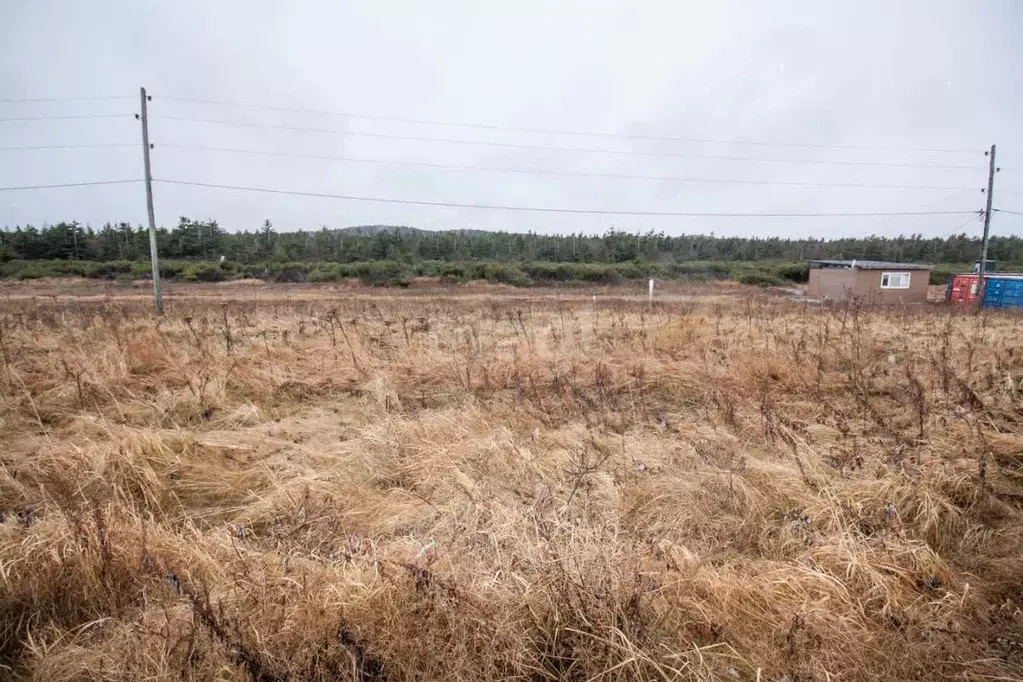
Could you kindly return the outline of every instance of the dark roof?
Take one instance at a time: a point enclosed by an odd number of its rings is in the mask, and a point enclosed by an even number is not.
[[[810,267],[817,269],[852,269],[875,270],[930,270],[932,266],[920,264],[855,259],[857,260],[810,260]]]

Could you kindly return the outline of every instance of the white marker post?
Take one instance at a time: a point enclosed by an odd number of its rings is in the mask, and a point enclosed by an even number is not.
[[[648,298],[650,307],[652,308],[654,292],[654,280],[652,277],[649,281],[649,291]]]

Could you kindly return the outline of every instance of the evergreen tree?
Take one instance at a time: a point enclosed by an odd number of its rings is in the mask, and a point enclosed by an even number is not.
[[[273,225],[269,218],[265,220],[260,231],[258,254],[261,259],[270,259],[273,255],[276,244],[276,233],[274,232]]]

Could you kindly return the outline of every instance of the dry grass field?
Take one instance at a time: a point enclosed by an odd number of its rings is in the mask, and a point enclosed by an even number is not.
[[[419,289],[408,292],[231,285],[173,289],[163,319],[153,317],[143,289],[125,294],[59,284],[4,285],[0,298],[0,678],[45,680],[771,680],[1019,680],[1023,666],[1023,317],[1005,314],[974,315],[935,306],[878,310],[810,307],[738,286],[674,287],[650,310],[640,290]]]

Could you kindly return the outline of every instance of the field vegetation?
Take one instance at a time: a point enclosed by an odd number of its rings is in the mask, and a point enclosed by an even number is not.
[[[171,288],[162,319],[140,297],[35,297],[24,282],[6,286],[0,319],[0,677],[44,680],[786,680],[1011,680],[1023,677],[1023,317],[988,312],[976,315],[940,306],[875,309],[799,305],[740,285],[671,286],[653,306],[627,289],[522,290],[502,287],[410,292],[230,284]]]
[[[559,285],[609,285],[650,278],[693,281],[708,280],[733,280],[745,284],[764,286],[790,285],[808,280],[808,263],[696,261],[666,265],[644,262],[600,263],[552,262],[505,263],[494,261],[405,261],[383,260],[353,262],[306,262],[292,261],[243,263],[232,261],[170,260],[160,260],[161,277],[175,281],[198,283],[222,282],[243,279],[258,279],[271,283],[319,283],[351,280],[373,286],[408,287],[416,277],[434,277],[449,285],[479,281],[523,287]],[[0,279],[21,280],[73,277],[127,282],[151,276],[151,261],[13,260],[0,264]],[[945,278],[940,273],[931,279],[944,284]]]

